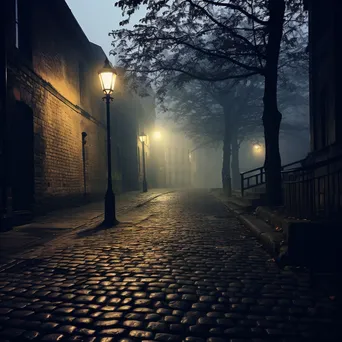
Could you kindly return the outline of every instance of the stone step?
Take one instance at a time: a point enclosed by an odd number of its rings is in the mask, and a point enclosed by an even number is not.
[[[283,207],[279,207],[279,208],[273,210],[267,207],[263,206],[260,206],[256,208],[256,215],[261,219],[272,226],[273,227],[278,227],[282,229],[283,229],[285,235],[287,235],[288,222],[286,218],[286,216],[283,211]]]
[[[245,193],[254,193],[258,194],[261,193],[263,193],[261,194],[266,193],[266,189],[265,185],[261,185],[247,190],[245,190]]]
[[[265,194],[266,192],[266,190],[261,188],[261,189],[256,188],[252,188],[244,191],[244,196],[250,195],[255,196],[259,195],[260,194]],[[241,196],[241,190],[232,190],[232,192],[234,195],[235,196]]]
[[[278,232],[274,230],[275,229],[261,219],[254,215],[244,214],[239,217],[242,223],[246,225],[263,245],[268,252],[275,257],[279,255],[280,249],[284,239],[282,232]]]
[[[254,209],[259,206],[261,206],[265,204],[265,200],[264,198],[249,196],[239,197],[232,196],[229,200],[235,204],[243,208],[250,210]]]

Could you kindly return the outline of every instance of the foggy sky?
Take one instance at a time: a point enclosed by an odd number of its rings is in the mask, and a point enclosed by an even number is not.
[[[116,0],[65,0],[89,40],[94,43],[101,46],[106,54],[109,55],[109,51],[113,48],[111,47],[112,37],[108,37],[108,33],[115,29],[120,28],[119,23],[123,18],[121,14],[121,10],[113,6]],[[132,17],[130,25],[127,27],[130,27],[140,19],[145,13],[144,9],[142,8]],[[109,59],[114,62],[112,55]]]

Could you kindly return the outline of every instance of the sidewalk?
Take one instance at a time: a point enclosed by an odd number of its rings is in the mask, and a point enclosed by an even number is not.
[[[31,223],[20,226],[14,227],[11,231],[0,233],[0,264],[6,263],[10,261],[11,257],[20,252],[23,252],[43,244],[64,234],[74,229],[83,228],[90,228],[95,227],[103,221],[104,217],[104,201],[92,203],[79,207],[53,211],[46,215],[38,217]],[[172,191],[172,189],[151,189],[146,194],[139,191],[124,193],[116,197],[116,208],[118,220],[134,209],[141,206],[159,196]]]

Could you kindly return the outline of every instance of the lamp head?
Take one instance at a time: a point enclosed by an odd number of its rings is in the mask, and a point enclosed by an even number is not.
[[[147,139],[147,137],[145,133],[141,133],[139,137],[139,138],[142,143],[146,143]]]
[[[111,65],[107,57],[106,59],[103,68],[99,71],[99,75],[101,86],[102,89],[105,95],[109,95],[113,93],[115,85],[117,74],[115,70]]]

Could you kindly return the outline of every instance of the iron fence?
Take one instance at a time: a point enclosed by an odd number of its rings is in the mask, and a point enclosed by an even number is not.
[[[284,192],[284,205],[288,216],[301,219],[337,218],[342,209],[342,196],[341,192],[342,180],[342,165],[330,160],[307,167],[303,167],[282,172]]]
[[[265,169],[264,167],[260,167],[242,173],[240,174],[241,190],[241,196],[243,197],[246,190],[260,186],[265,184],[266,182],[266,178]],[[282,171],[288,169],[286,168],[292,167],[298,164],[299,166],[303,161],[304,160],[300,160],[282,166]]]

